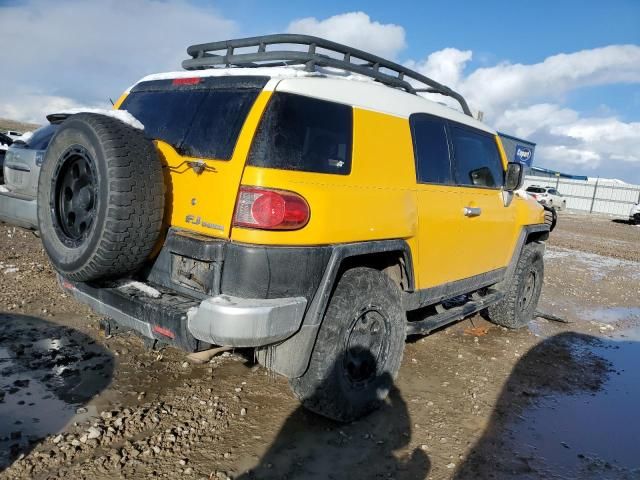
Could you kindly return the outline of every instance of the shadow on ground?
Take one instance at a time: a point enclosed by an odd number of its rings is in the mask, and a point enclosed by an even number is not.
[[[389,396],[379,410],[358,421],[347,424],[332,421],[310,412],[301,406],[286,420],[276,439],[256,467],[238,477],[243,480],[254,479],[303,479],[384,478],[407,479],[425,478],[430,470],[430,460],[422,450],[416,449],[404,457],[399,451],[406,450],[411,438],[411,422],[406,403],[396,388],[392,386]],[[327,388],[322,384],[306,401],[313,405],[327,398],[322,392]]]
[[[628,219],[624,219],[616,218],[617,219],[612,219],[612,222],[620,224],[633,225],[635,225],[635,223]]]
[[[34,317],[0,313],[0,471],[8,466],[14,459],[22,454],[28,454],[45,436],[61,431],[70,421],[79,421],[95,413],[81,407],[109,385],[113,374],[114,363],[111,354],[91,338],[77,330]]]
[[[561,333],[543,341],[531,349],[518,361],[507,380],[485,431],[452,475],[456,479],[526,479],[549,478],[622,479],[640,478],[640,431],[639,427],[640,381],[636,360],[640,357],[640,342],[623,338],[610,340],[577,333]],[[420,449],[408,451],[407,446],[419,443],[422,439],[412,439],[412,424],[406,404],[398,390],[394,388],[383,408],[352,424],[337,424],[311,413],[300,407],[287,419],[272,445],[254,468],[238,477],[244,479],[348,479],[371,478],[417,479],[427,478],[432,468],[431,459]]]

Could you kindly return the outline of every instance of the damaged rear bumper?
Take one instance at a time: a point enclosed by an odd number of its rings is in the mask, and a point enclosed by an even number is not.
[[[79,301],[88,305],[95,311],[112,319],[121,325],[135,330],[146,337],[170,343],[188,351],[201,350],[211,344],[238,347],[256,347],[268,345],[287,339],[300,329],[307,302],[304,297],[297,297],[273,299],[246,299],[222,294],[202,300],[178,294],[174,291],[158,288],[159,295],[150,295],[130,284],[93,286],[85,283],[76,283],[60,278],[60,285]]]
[[[224,295],[220,295],[203,300],[198,307],[191,309],[188,313],[188,330],[198,339],[212,344],[242,347],[249,347],[269,345],[286,339],[294,334],[300,328],[307,303],[304,297],[269,299],[246,299]]]

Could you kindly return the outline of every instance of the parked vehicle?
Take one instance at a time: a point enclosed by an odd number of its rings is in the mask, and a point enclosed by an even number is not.
[[[12,138],[4,134],[0,133],[0,184],[2,184],[4,180],[3,175],[4,177],[3,170],[4,162],[7,150],[13,142]]]
[[[633,206],[632,207],[629,214],[629,221],[630,223],[635,225],[640,224],[640,203],[638,203]]]
[[[13,142],[6,152],[3,171],[5,183],[0,191],[0,220],[5,222],[32,229],[37,229],[37,211],[36,207],[37,199],[38,179],[47,146],[57,128],[57,124],[52,123],[37,130],[24,141],[19,139]]]
[[[566,200],[555,188],[536,185],[532,185],[526,188],[526,191],[541,204],[555,209],[559,211],[566,209]]]
[[[5,135],[9,137],[13,140],[18,140],[23,134],[23,132],[16,131],[12,130],[8,130],[4,132]]]
[[[495,131],[473,118],[464,98],[447,87],[391,61],[320,38],[298,35],[276,35],[191,46],[183,66],[187,71],[146,76],[120,97],[110,115],[91,113],[72,114],[60,126],[47,149],[38,187],[38,219],[43,244],[65,290],[117,324],[136,330],[149,339],[197,352],[218,345],[254,348],[259,363],[289,378],[292,389],[307,408],[336,420],[350,421],[377,407],[387,394],[399,369],[406,335],[424,334],[484,309],[495,323],[511,328],[523,327],[533,316],[542,285],[544,241],[549,231],[543,208],[531,199],[513,194],[522,184],[522,164],[508,163]],[[464,114],[416,95],[416,83],[459,101]],[[307,49],[282,50],[282,45],[295,43]],[[333,51],[337,57],[316,53],[316,48]]]

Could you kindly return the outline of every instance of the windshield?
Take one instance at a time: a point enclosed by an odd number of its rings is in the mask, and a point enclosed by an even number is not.
[[[535,187],[531,186],[526,189],[527,192],[534,193],[545,193],[545,189],[540,187]]]

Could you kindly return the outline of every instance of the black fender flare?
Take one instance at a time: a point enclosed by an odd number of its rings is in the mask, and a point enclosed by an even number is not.
[[[334,246],[322,279],[318,288],[306,311],[300,330],[290,338],[278,344],[257,349],[256,353],[258,361],[265,366],[288,378],[296,378],[302,376],[307,369],[320,327],[334,287],[344,261],[354,257],[371,254],[380,254],[394,252],[400,253],[404,261],[409,284],[408,289],[413,290],[415,286],[413,263],[410,248],[406,241],[401,239],[374,241],[340,244]]]

